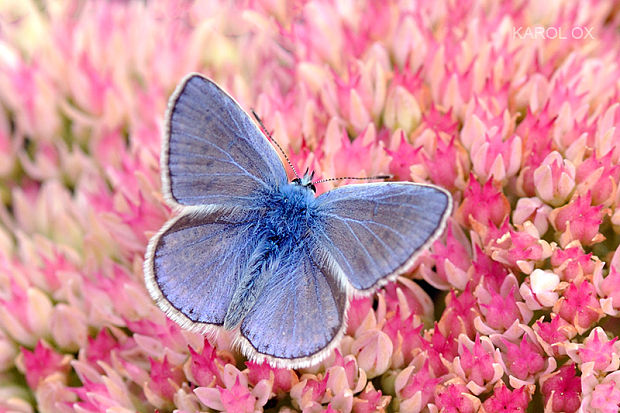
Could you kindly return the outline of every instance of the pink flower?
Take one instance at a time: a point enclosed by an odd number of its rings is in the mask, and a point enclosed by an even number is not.
[[[427,153],[423,153],[423,158],[425,162],[427,173],[434,183],[442,186],[449,190],[462,189],[466,186],[466,182],[470,171],[470,166],[467,152],[457,140],[454,135],[448,139],[444,139],[442,134],[438,134],[433,141],[434,145]]]
[[[516,344],[502,338],[502,342],[506,348],[503,354],[506,366],[511,374],[522,380],[532,376],[541,371],[545,368],[545,362],[541,354],[540,348],[533,343],[524,335],[520,343]]]
[[[351,300],[349,307],[349,310],[347,314],[347,333],[353,335],[358,328],[362,324],[369,314],[371,310],[372,306],[372,299],[368,298],[359,298]]]
[[[474,320],[479,313],[476,299],[468,288],[458,296],[453,290],[446,296],[446,309],[443,313],[439,323],[439,328],[454,335],[461,333],[467,334],[467,336],[472,337],[475,335]]]
[[[485,136],[485,142],[477,142],[471,149],[472,164],[474,173],[481,179],[486,180],[492,179],[496,181],[506,182],[519,171],[521,164],[522,146],[522,142],[520,137],[514,135],[505,140],[499,133],[489,136]]]
[[[539,234],[543,235],[547,232],[548,226],[548,216],[552,209],[549,205],[544,204],[537,196],[532,198],[520,198],[517,202],[516,207],[513,211],[512,218],[513,223],[518,227],[528,221],[534,224]]]
[[[387,319],[382,329],[392,341],[393,347],[392,359],[402,360],[405,366],[409,364],[414,355],[414,351],[420,349],[422,345],[422,338],[420,333],[424,325],[420,324],[414,327],[414,312],[405,318],[401,316],[399,306],[391,317]],[[393,367],[402,367],[401,362],[393,363]]]
[[[523,283],[520,288],[520,293],[527,304],[530,310],[537,310],[546,307],[552,307],[557,301],[559,294],[555,291],[559,284],[560,280],[558,276],[553,272],[536,269],[529,275],[530,284]]]
[[[262,380],[270,380],[272,383],[272,391],[277,394],[281,394],[289,392],[292,386],[298,382],[297,376],[292,370],[271,367],[266,363],[258,364],[251,362],[246,362],[248,369],[248,381],[254,386]]]
[[[374,128],[367,129],[362,135],[351,141],[344,130],[337,130],[333,128],[334,132],[330,133],[329,127],[325,141],[330,140],[333,142],[325,142],[326,145],[333,145],[332,168],[326,170],[323,168],[322,173],[325,174],[331,170],[334,177],[357,176],[371,176],[387,171],[391,160],[380,142],[376,142]],[[366,172],[360,175],[360,171]]]
[[[254,411],[255,398],[252,395],[247,387],[240,384],[239,378],[238,376],[233,386],[229,389],[224,389],[218,386],[219,392],[220,390],[221,401],[225,411],[232,411],[241,413],[245,412],[249,413]]]
[[[505,266],[498,262],[493,260],[487,255],[483,251],[477,244],[475,247],[475,259],[474,259],[471,273],[473,282],[477,284],[481,282],[486,289],[490,291],[499,291],[508,274]]]
[[[556,248],[551,257],[551,264],[554,268],[554,272],[561,275],[564,281],[572,281],[581,277],[589,276],[595,271],[595,263],[592,259],[592,254],[586,254],[580,246],[575,246],[564,249]]]
[[[403,130],[407,134],[413,131],[418,125],[421,119],[421,113],[420,106],[416,98],[405,88],[401,86],[397,86],[388,93],[385,104],[385,110],[383,115],[383,119],[387,127],[392,130],[399,128]]]
[[[590,245],[598,243],[606,239],[599,231],[599,226],[602,222],[603,213],[602,206],[590,206],[591,200],[591,196],[589,192],[586,195],[575,198],[569,204],[554,210],[549,214],[549,219],[554,228],[559,232],[559,242],[564,247],[570,242],[574,240],[578,241],[583,245]]]
[[[351,349],[352,354],[357,358],[360,368],[366,371],[369,378],[373,378],[382,375],[390,366],[390,360],[393,353],[394,347],[388,335],[380,331],[374,330],[369,330],[357,337],[353,343]]]
[[[46,379],[51,376],[55,376],[55,379],[64,382],[67,380],[67,374],[70,368],[69,363],[72,357],[60,354],[51,349],[47,344],[42,341],[38,341],[33,351],[22,348],[21,354],[23,358],[21,363],[21,368],[25,374],[28,385],[33,389],[37,388],[41,381]]]
[[[396,377],[395,384],[396,394],[402,399],[400,407],[403,410],[407,410],[414,406],[423,407],[433,400],[435,388],[437,384],[441,383],[442,379],[433,377],[427,359],[422,366],[410,366],[406,368]]]
[[[26,286],[27,287],[20,286],[14,279],[10,279],[9,299],[0,299],[0,325],[13,339],[26,345],[33,346],[38,342],[37,337],[48,335],[50,321],[50,317],[52,310],[52,304],[47,295],[42,292],[39,288]]]
[[[437,393],[435,397],[435,404],[442,412],[451,413],[473,413],[477,412],[478,406],[480,403],[477,398],[473,397],[465,386],[461,384],[451,384],[446,386]]]
[[[385,149],[392,159],[390,163],[389,170],[397,180],[409,180],[411,177],[410,169],[412,165],[422,162],[422,157],[420,153],[422,146],[416,148],[406,140],[404,131],[400,131],[399,136],[399,142],[396,150]]]
[[[479,394],[483,392],[485,388],[496,382],[502,376],[504,372],[499,361],[499,353],[488,339],[477,335],[474,341],[469,340],[466,336],[462,335],[459,338],[459,356],[453,360],[454,370],[456,374],[469,384],[466,386],[475,394]]]
[[[460,223],[467,227],[472,227],[472,220],[484,225],[492,224],[499,227],[504,221],[510,212],[510,207],[508,201],[501,191],[494,187],[492,180],[488,180],[484,185],[479,185],[473,173],[470,177],[469,185],[463,195],[463,201],[456,213]],[[485,208],[480,208],[480,205],[485,205]]]
[[[203,349],[200,353],[196,352],[190,345],[189,350],[190,354],[188,378],[199,386],[206,387],[211,387],[215,385],[222,386],[223,384],[222,378],[223,366],[226,361],[217,357],[216,350],[205,337]]]
[[[583,346],[578,351],[578,353],[581,363],[593,362],[593,369],[603,371],[617,370],[620,365],[618,346],[615,344],[619,338],[615,337],[611,340],[608,339],[604,331],[600,327],[596,327],[584,341]]]
[[[515,231],[511,229],[507,222],[500,228],[489,227],[485,234],[485,241],[488,242],[487,253],[495,260],[518,271],[529,273],[533,270],[536,263],[541,262],[551,255],[551,245],[544,240],[540,239],[535,229],[531,226],[525,227],[523,231]]]
[[[444,360],[453,360],[458,354],[458,343],[454,336],[450,335],[444,336],[440,330],[437,324],[436,325],[428,342],[423,343],[429,360],[431,369],[437,378],[449,372],[445,364],[444,365]]]
[[[481,288],[476,291],[480,301],[481,312],[488,327],[497,330],[506,330],[510,328],[516,320],[520,320],[523,317],[517,304],[518,301],[514,284],[507,292],[507,288],[502,288],[503,291],[499,293],[494,291],[487,291]]]
[[[323,377],[309,377],[302,380],[293,387],[290,392],[291,397],[295,406],[300,409],[315,409],[319,408],[325,397],[325,393],[330,374],[327,374]]]
[[[620,308],[620,250],[616,250],[612,258],[608,275],[604,279],[601,277],[595,277],[595,282],[601,296],[606,297],[611,301],[608,305],[614,309]]]
[[[484,412],[507,412],[516,413],[526,411],[528,407],[531,397],[525,386],[511,391],[504,385],[500,385],[495,387],[493,395],[484,402],[482,408]]]
[[[517,180],[518,189],[521,195],[531,197],[536,194],[536,186],[534,182],[534,172],[541,164],[545,158],[551,151],[551,132],[555,119],[546,109],[538,114],[531,113],[529,106],[527,112],[523,120],[516,129],[516,133],[522,137],[524,146],[523,153],[524,162]]]
[[[150,382],[147,382],[145,392],[151,392],[163,400],[172,401],[174,394],[179,388],[184,377],[181,369],[177,366],[172,366],[164,356],[163,361],[157,361],[150,358]]]
[[[208,3],[165,0],[157,2],[48,2],[13,2],[1,6],[2,38],[0,49],[0,263],[0,371],[14,379],[0,390],[0,411],[231,411],[292,410],[341,412],[400,411],[486,412],[543,409],[550,411],[618,411],[619,347],[612,320],[620,314],[620,254],[615,241],[620,230],[620,113],[618,11],[607,2],[569,3],[509,2],[482,8],[474,2],[347,2],[330,0],[225,2]],[[439,184],[453,194],[455,214],[446,233],[399,278],[368,297],[355,297],[349,305],[347,329],[335,351],[322,362],[299,371],[244,361],[226,332],[209,337],[187,331],[165,317],[144,288],[142,264],[147,241],[174,212],[163,201],[160,172],[161,133],[168,98],[183,75],[196,70],[214,79],[247,109],[255,108],[296,167],[316,169],[318,178],[392,173],[397,180]],[[593,38],[528,38],[523,31],[539,26],[569,32],[588,27]],[[319,194],[330,189],[333,183],[319,184]]]
[[[589,407],[605,413],[612,413],[617,412],[620,405],[620,389],[612,382],[608,383],[604,383],[597,385],[592,394]]]
[[[218,411],[245,412],[249,413],[261,408],[266,402],[270,396],[271,392],[271,385],[263,381],[255,387],[249,388],[247,376],[242,373],[230,364],[226,364],[222,377],[225,386],[217,385],[215,388],[211,387],[199,387],[193,390],[200,402],[210,408]]]
[[[451,109],[446,112],[441,110],[432,102],[431,105],[426,112],[423,113],[423,118],[422,125],[436,132],[442,132],[450,136],[454,135],[458,132],[459,128],[458,122],[453,115]],[[406,75],[406,71],[402,73]],[[417,81],[421,82],[421,78]],[[455,139],[454,142],[458,142]]]
[[[572,323],[576,327],[578,331],[585,331],[603,315],[592,284],[587,281],[579,283],[571,283],[564,293],[564,296],[554,305],[554,310],[563,318],[567,321]]]
[[[613,163],[612,157],[613,153],[610,151],[604,156],[597,159],[596,152],[591,157],[584,160],[577,168],[575,179],[577,183],[577,189],[581,194],[590,193],[592,197],[592,201],[594,205],[603,205],[608,206],[613,203],[616,193],[618,183],[620,180],[620,166]]]
[[[382,290],[381,293],[385,299],[387,313],[393,312],[399,309],[401,317],[407,317],[412,313],[424,318],[428,318],[432,309],[429,301],[428,296],[425,292],[418,284],[407,278],[401,277],[394,283],[387,284]]]
[[[469,277],[467,271],[471,264],[471,253],[464,243],[468,241],[460,231],[456,234],[457,229],[453,230],[453,226],[449,225],[446,230],[445,235],[445,242],[437,241],[434,243],[432,256],[436,268],[435,272],[427,271],[422,270],[424,278],[436,288],[447,289],[451,287],[455,287],[459,289],[464,289]]]
[[[574,363],[562,367],[548,377],[542,379],[542,392],[546,406],[553,412],[565,412],[569,413],[574,412],[579,408],[581,395],[581,381],[576,375],[576,371]]]
[[[534,330],[539,338],[539,342],[542,341],[543,346],[547,354],[552,356],[556,356],[560,354],[565,354],[564,348],[561,344],[565,343],[568,339],[576,334],[576,333],[570,324],[561,317],[555,316],[550,322],[543,322],[542,319],[536,322],[534,326]]]
[[[369,382],[366,387],[354,400],[352,409],[353,413],[363,413],[384,412],[389,403],[391,396],[383,396],[381,391],[374,389],[372,382]]]
[[[573,191],[575,186],[575,167],[569,160],[563,159],[559,153],[554,151],[549,154],[543,161],[541,165],[534,172],[534,183],[538,197],[545,202],[553,206],[560,206],[566,201]]]
[[[88,338],[88,345],[85,350],[86,358],[87,361],[96,368],[100,368],[97,363],[99,361],[109,362],[113,352],[119,350],[120,345],[115,338],[111,335],[107,329],[101,329],[95,338]]]

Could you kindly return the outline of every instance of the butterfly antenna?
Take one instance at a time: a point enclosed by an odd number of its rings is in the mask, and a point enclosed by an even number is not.
[[[261,127],[263,131],[268,137],[271,142],[274,143],[283,155],[289,165],[297,178],[300,178],[295,168],[285,152],[279,144],[272,136],[270,132],[268,131],[260,118],[256,112],[252,109],[251,110],[253,115]]]
[[[342,177],[323,179],[316,181],[312,182],[312,184],[316,184],[326,182],[341,180],[384,180],[393,178],[393,175],[389,174],[387,175],[379,175],[367,177]]]

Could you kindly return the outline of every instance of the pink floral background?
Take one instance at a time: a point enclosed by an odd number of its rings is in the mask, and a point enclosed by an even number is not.
[[[289,2],[282,0],[230,1],[22,1],[0,2],[0,412],[190,412],[194,411],[415,412],[618,412],[620,400],[620,252],[620,11],[619,1],[328,1]],[[445,233],[406,276],[369,298],[353,301],[347,333],[334,355],[315,367],[294,371],[246,362],[223,334],[215,341],[180,329],[155,306],[144,287],[142,265],[146,242],[170,215],[160,193],[159,156],[164,110],[176,83],[189,71],[199,71],[217,81],[245,106],[255,108],[299,169],[314,168],[322,178],[393,173],[399,180],[436,183],[453,192],[455,209]]]

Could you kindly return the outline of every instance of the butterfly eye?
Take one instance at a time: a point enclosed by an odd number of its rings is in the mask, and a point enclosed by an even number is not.
[[[308,187],[314,192],[312,193],[316,193],[316,189],[315,185],[311,183]]]
[[[301,180],[300,178],[296,178],[291,181],[291,182],[295,184],[299,185],[301,184]]]

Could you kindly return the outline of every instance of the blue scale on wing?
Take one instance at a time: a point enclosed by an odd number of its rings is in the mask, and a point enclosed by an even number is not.
[[[188,78],[180,88],[171,104],[168,116],[169,138],[164,171],[168,178],[168,190],[174,200],[183,205],[204,205],[213,204],[232,207],[245,205],[251,207],[258,194],[287,183],[286,173],[278,156],[273,148],[250,119],[236,103],[216,85],[199,75]]]
[[[378,281],[389,275],[401,272],[412,256],[426,245],[441,229],[451,205],[449,195],[437,187],[390,182],[369,184],[344,186],[325,193],[317,198],[317,204],[321,212],[323,227],[315,235],[316,239],[328,252],[338,264],[353,287],[359,290],[366,290],[375,287]]]
[[[195,215],[180,215],[160,237],[154,249],[153,268],[154,280],[169,304],[192,321],[219,325],[223,324],[229,302],[238,284],[239,272],[248,259],[254,248],[246,241],[252,230],[252,224],[255,219],[254,214],[243,211],[217,211],[205,216]]]
[[[337,336],[344,324],[344,313],[347,299],[345,294],[339,287],[333,274],[329,272],[323,256],[308,244],[304,244],[289,253],[276,272],[272,275],[260,296],[241,324],[241,333],[259,353],[285,359],[294,359],[312,356],[327,347]]]

